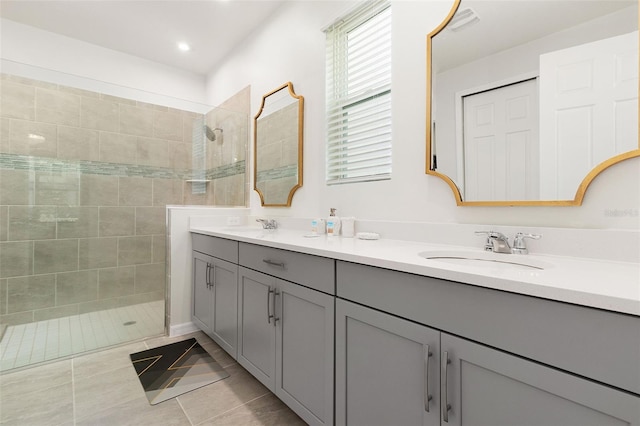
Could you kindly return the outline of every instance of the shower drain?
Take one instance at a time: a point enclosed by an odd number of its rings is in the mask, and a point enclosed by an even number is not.
[[[128,321],[123,323],[124,326],[128,326],[136,324],[136,321]]]

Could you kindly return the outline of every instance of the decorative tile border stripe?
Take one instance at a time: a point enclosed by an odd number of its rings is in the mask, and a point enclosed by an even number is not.
[[[204,171],[205,179],[216,179],[246,173],[246,161],[242,160],[230,165],[225,165],[203,171],[179,170],[175,170],[167,168],[150,166],[121,164],[80,160],[73,161],[12,154],[0,153],[0,169],[19,170],[30,170],[44,172],[73,173],[127,177],[137,177],[184,180],[201,178]]]
[[[257,181],[262,182],[262,181],[273,180],[289,177],[293,177],[297,176],[298,168],[297,164],[293,164],[277,168],[257,172]]]

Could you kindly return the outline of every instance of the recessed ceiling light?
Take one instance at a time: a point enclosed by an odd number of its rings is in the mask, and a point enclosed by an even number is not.
[[[185,52],[191,50],[191,48],[189,44],[185,42],[179,42],[178,45],[178,49]]]

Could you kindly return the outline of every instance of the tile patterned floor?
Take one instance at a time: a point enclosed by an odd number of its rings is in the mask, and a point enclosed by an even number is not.
[[[156,301],[146,303],[37,322],[7,327],[0,343],[0,372],[65,357],[140,339],[164,334],[164,301]]]
[[[198,332],[183,336],[155,338],[65,360],[0,375],[0,425],[48,426],[65,425],[81,426],[97,425],[114,426],[179,425],[192,426],[196,425],[219,426],[226,425],[261,426],[301,426],[306,424],[302,420],[244,369],[204,333]],[[225,379],[154,406],[149,404],[129,358],[128,354],[184,339],[194,337],[231,376]]]

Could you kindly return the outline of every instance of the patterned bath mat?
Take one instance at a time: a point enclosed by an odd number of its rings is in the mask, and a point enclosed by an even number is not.
[[[131,354],[130,357],[150,404],[154,405],[195,389],[202,387],[230,376],[197,342],[195,337],[187,340]]]

